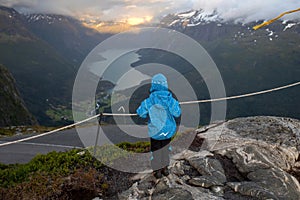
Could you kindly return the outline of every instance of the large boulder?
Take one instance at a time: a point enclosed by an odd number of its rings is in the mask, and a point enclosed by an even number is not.
[[[186,150],[172,157],[172,161],[169,167],[171,172],[169,176],[160,179],[156,179],[150,174],[143,174],[140,180],[135,183],[130,189],[120,194],[119,199],[159,199],[259,199],[285,199],[296,200],[300,198],[300,186],[299,181],[300,173],[299,151],[300,121],[293,119],[273,117],[250,117],[236,119],[205,128],[199,129],[195,141],[204,141],[194,143],[190,150]]]

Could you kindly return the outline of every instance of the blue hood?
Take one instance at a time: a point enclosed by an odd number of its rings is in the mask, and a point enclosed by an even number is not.
[[[152,79],[151,84],[150,92],[159,91],[168,91],[168,87],[167,78],[162,74],[158,74],[154,75]]]

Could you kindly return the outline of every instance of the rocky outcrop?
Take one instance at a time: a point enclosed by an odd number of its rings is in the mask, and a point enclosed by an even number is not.
[[[221,199],[274,199],[279,200],[283,199],[296,200],[300,198],[300,181],[299,141],[300,121],[286,118],[270,117],[251,117],[236,119],[206,128],[199,129],[195,141],[190,149],[173,156],[172,161],[169,167],[171,172],[169,176],[160,179],[156,179],[150,174],[143,174],[140,180],[133,185],[130,189],[122,193],[117,197],[120,199],[170,199],[174,200],[178,199],[198,199],[202,200]]]
[[[1,86],[0,95],[0,127],[10,126],[15,125],[30,125],[37,124],[36,120],[34,118],[29,112],[25,106],[23,101],[16,87],[14,78],[12,76],[6,68],[2,65],[0,65],[0,88]]]

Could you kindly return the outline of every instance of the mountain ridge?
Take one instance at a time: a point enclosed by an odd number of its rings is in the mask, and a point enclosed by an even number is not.
[[[23,100],[20,96],[18,89],[16,88],[15,81],[11,74],[7,69],[6,67],[0,64],[0,87],[2,88],[0,92],[0,127],[6,127],[15,125],[36,125],[37,121],[27,109]]]
[[[30,111],[38,118],[39,122],[48,124],[57,123],[68,123],[60,120],[62,118],[68,118],[72,121],[71,106],[71,97],[72,87],[76,72],[86,55],[98,44],[113,34],[102,34],[83,26],[80,21],[67,16],[40,14],[23,15],[12,9],[0,7],[0,14],[0,62],[7,66],[15,78],[20,92]],[[219,17],[214,17],[215,13],[201,13],[201,11],[192,11],[180,14],[174,17],[183,19],[169,26],[173,19],[174,15],[169,15],[169,24],[163,22],[156,26],[172,29],[183,33],[200,43],[207,51],[213,59],[222,75],[228,96],[272,88],[298,81],[299,74],[300,50],[297,42],[300,32],[300,26],[291,22],[282,23],[278,21],[265,28],[255,31],[250,28],[257,22],[246,24],[239,23],[219,22]],[[296,102],[299,97],[297,87],[288,90],[255,98],[250,98],[228,102],[227,118],[256,115],[275,115],[299,118],[299,106]],[[152,62],[162,63],[171,67],[177,67],[176,63],[171,62],[175,59],[164,53],[143,50],[137,53],[141,56],[137,65]],[[199,99],[209,98],[204,79],[191,75],[191,81],[198,84],[195,88],[200,94]],[[212,19],[209,23],[205,23],[194,26],[183,25],[184,21],[192,19],[195,24],[204,19],[206,15]],[[199,105],[209,113],[209,105]],[[133,62],[131,67],[136,67]],[[204,111],[202,116],[206,116]],[[186,64],[182,63],[184,68]]]
[[[82,61],[91,49],[99,43],[106,35],[104,36],[82,26],[76,20],[69,17],[61,16],[57,17],[61,19],[61,23],[56,23],[45,26],[43,19],[38,23],[30,23],[27,16],[19,13],[12,8],[0,7],[0,62],[9,67],[9,71],[12,73],[16,80],[17,86],[30,111],[35,115],[40,123],[46,125],[55,125],[66,122],[60,120],[60,117],[64,115],[58,116],[59,120],[54,120],[52,115],[48,114],[62,105],[66,108],[70,107],[72,87],[76,72]]]

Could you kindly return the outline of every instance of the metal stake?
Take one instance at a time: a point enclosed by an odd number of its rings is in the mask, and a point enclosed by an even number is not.
[[[98,121],[97,133],[94,147],[94,158],[96,155],[96,149],[98,142],[100,132],[101,124],[101,120],[103,116],[103,113],[100,113]]]

